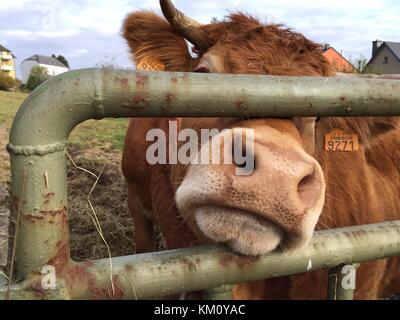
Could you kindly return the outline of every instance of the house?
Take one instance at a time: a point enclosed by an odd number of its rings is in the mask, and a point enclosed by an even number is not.
[[[345,58],[343,57],[341,53],[340,53],[332,47],[328,45],[325,45],[323,49],[323,55],[331,64],[337,72],[350,73],[356,73],[357,71],[355,67]]]
[[[55,58],[41,55],[33,55],[33,56],[25,60],[21,63],[22,81],[25,85],[30,77],[31,69],[35,66],[41,66],[47,69],[48,75],[55,76],[63,73],[69,71],[69,68]]]
[[[16,78],[15,67],[15,57],[10,50],[6,48],[0,44],[0,71],[6,75],[14,79]]]
[[[372,42],[372,57],[367,66],[373,73],[384,74],[400,74],[400,42],[390,42],[377,40]]]

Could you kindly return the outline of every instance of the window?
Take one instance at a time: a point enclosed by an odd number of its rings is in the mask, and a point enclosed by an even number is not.
[[[386,56],[385,55],[383,64],[388,64],[388,57]]]

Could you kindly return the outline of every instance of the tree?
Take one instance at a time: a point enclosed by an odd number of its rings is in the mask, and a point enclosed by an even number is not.
[[[123,68],[119,66],[116,61],[117,60],[116,57],[108,58],[110,57],[105,57],[105,59],[104,60],[100,60],[95,66],[98,68],[109,69],[121,69]]]
[[[54,54],[51,56],[56,59],[62,63],[67,67],[69,68],[69,64],[67,60],[64,56],[60,55],[57,56]]]
[[[373,66],[368,65],[368,59],[366,58],[362,55],[360,55],[360,57],[353,60],[350,56],[350,61],[357,70],[358,73],[361,74],[379,74],[379,72],[377,72]]]
[[[16,84],[16,81],[11,77],[5,74],[4,72],[0,71],[0,90],[4,90],[7,91],[12,89],[15,88]]]
[[[27,89],[31,91],[35,90],[37,87],[50,78],[48,74],[48,70],[44,67],[40,66],[34,66],[31,70],[26,86]]]

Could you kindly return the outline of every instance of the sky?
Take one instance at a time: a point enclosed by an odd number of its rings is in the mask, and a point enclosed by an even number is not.
[[[122,22],[127,13],[138,10],[152,10],[160,14],[159,0],[0,0],[0,43],[12,51],[17,58],[17,75],[20,76],[20,63],[25,59],[35,54],[49,55],[54,54],[61,54],[65,56],[73,69],[92,67],[112,64],[121,68],[129,68],[134,66],[129,57],[128,49],[120,33]],[[378,39],[382,40],[400,42],[400,0],[337,0],[333,1],[319,0],[231,0],[209,0],[195,1],[175,0],[174,4],[187,15],[203,23],[209,23],[212,17],[221,18],[230,12],[239,10],[253,15],[267,23],[282,23],[303,34],[310,39],[320,43],[328,43],[348,58],[355,60],[362,55],[369,60],[371,56],[371,41]]]

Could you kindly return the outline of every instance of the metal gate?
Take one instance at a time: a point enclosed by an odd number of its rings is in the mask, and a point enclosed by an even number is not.
[[[12,209],[17,220],[16,272],[20,280],[17,284],[0,286],[0,297],[15,299],[105,299],[109,298],[140,299],[196,290],[206,290],[210,299],[229,298],[233,283],[269,278],[326,268],[330,268],[329,285],[329,299],[352,299],[353,289],[344,290],[340,284],[341,274],[339,266],[400,255],[400,221],[390,222],[317,232],[307,247],[293,253],[273,253],[258,257],[241,257],[220,246],[205,246],[154,253],[77,263],[70,259],[68,217],[66,160],[65,151],[68,137],[73,128],[83,121],[108,117],[241,117],[344,116],[400,116],[400,81],[351,77],[337,78],[290,77],[180,73],[140,73],[107,69],[89,69],[68,72],[45,83],[30,95],[19,110],[13,123],[8,150],[11,156],[12,176]],[[47,265],[53,266],[57,273],[57,287],[52,290],[44,290],[42,268]]]

